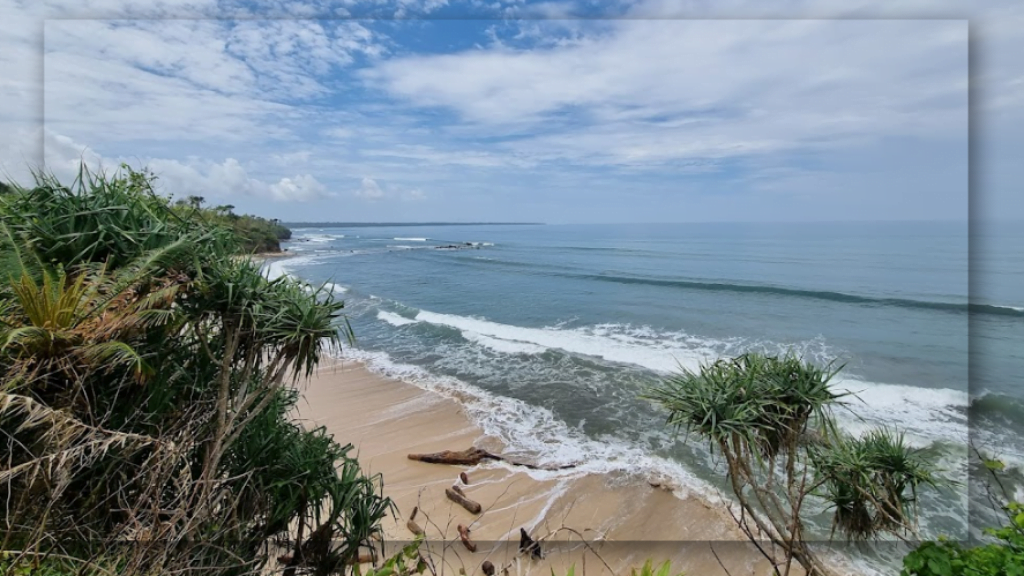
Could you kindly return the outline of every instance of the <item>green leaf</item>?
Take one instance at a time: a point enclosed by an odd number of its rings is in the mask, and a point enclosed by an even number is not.
[[[1005,468],[1005,463],[999,460],[995,459],[987,459],[983,461],[985,466],[988,470],[995,471],[1003,471]]]

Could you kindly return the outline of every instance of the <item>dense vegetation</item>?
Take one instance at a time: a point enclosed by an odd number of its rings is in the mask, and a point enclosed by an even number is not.
[[[0,498],[5,507],[0,530],[0,573],[103,574],[253,574],[279,554],[290,555],[290,573],[326,574],[345,570],[360,548],[376,536],[391,504],[382,494],[382,478],[365,475],[349,451],[320,428],[307,429],[291,418],[299,381],[310,375],[329,347],[340,346],[348,328],[331,293],[289,278],[267,279],[253,262],[233,256],[251,248],[257,225],[245,228],[223,208],[215,218],[197,201],[176,205],[153,192],[151,175],[124,168],[113,176],[93,176],[83,169],[71,187],[40,173],[31,189],[14,186],[0,197]]]
[[[204,207],[205,198],[198,196],[190,196],[186,199],[177,201],[172,207],[184,217],[195,218],[232,230],[240,242],[242,250],[247,253],[272,253],[281,252],[280,241],[291,239],[291,230],[283,225],[276,219],[269,220],[258,216],[234,214],[234,205],[220,205],[213,207]]]

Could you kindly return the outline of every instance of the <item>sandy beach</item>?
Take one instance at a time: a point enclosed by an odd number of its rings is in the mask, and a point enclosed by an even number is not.
[[[397,504],[398,518],[385,520],[386,550],[394,550],[414,538],[406,523],[415,506],[419,509],[415,522],[427,531],[427,546],[438,574],[482,574],[481,563],[489,560],[499,571],[506,566],[511,574],[563,574],[574,564],[578,574],[626,574],[649,558],[657,564],[671,559],[674,574],[718,576],[764,573],[768,566],[747,542],[723,507],[710,504],[693,495],[681,497],[670,491],[626,475],[536,471],[495,461],[467,467],[430,464],[408,460],[407,454],[463,449],[476,446],[500,455],[503,447],[470,422],[455,400],[377,375],[356,361],[325,363],[304,387],[298,415],[310,426],[324,425],[340,443],[353,443],[364,470],[384,476],[384,492]],[[520,527],[543,542],[543,559],[517,557]],[[459,484],[467,497],[483,505],[483,513],[474,515],[445,497],[445,488]],[[478,551],[470,553],[460,540],[457,525],[468,526]],[[460,472],[467,472],[469,485],[460,482]]]

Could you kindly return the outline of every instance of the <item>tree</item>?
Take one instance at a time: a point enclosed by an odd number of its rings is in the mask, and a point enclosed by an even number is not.
[[[731,487],[739,505],[739,514],[732,513],[740,528],[770,562],[776,575],[789,574],[795,560],[810,576],[822,576],[830,573],[808,544],[808,535],[804,517],[808,497],[823,499],[833,510],[833,527],[851,539],[865,539],[884,531],[898,534],[912,529],[916,518],[916,494],[919,486],[937,483],[930,463],[917,451],[907,446],[901,433],[881,428],[856,439],[840,432],[831,410],[843,397],[830,389],[829,382],[840,369],[817,367],[792,356],[774,357],[752,353],[703,365],[697,373],[686,370],[655,385],[644,395],[668,410],[667,424],[702,440],[724,458]]]

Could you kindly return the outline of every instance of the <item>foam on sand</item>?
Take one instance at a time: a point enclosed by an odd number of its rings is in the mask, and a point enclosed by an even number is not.
[[[756,562],[758,571],[766,569],[755,550],[746,543],[725,511],[696,498],[680,498],[642,482],[624,484],[607,475],[582,472],[546,478],[530,476],[524,468],[495,463],[456,468],[409,461],[406,454],[481,446],[493,452],[507,454],[502,445],[460,415],[458,404],[397,381],[376,376],[355,363],[321,367],[304,391],[304,400],[298,405],[299,417],[313,425],[324,425],[332,436],[355,443],[361,466],[368,472],[384,475],[384,492],[397,504],[398,516],[384,520],[385,541],[395,548],[413,537],[404,524],[414,507],[418,507],[417,523],[428,530],[431,542],[453,539],[457,523],[472,524],[472,538],[480,546],[475,554],[433,545],[428,549],[437,554],[446,549],[445,565],[474,574],[485,559],[502,568],[515,559],[520,526],[540,538],[565,525],[580,531],[586,539],[592,541],[611,572],[589,552],[586,560],[587,574],[622,574],[648,557],[673,560],[673,568],[693,574],[725,576],[707,542],[711,542],[731,573],[748,573]],[[520,573],[564,574],[573,563],[579,571],[585,550],[576,534],[561,531],[545,542],[545,557],[520,566]],[[474,517],[444,498],[444,489],[458,481],[459,471],[466,471],[471,483],[462,487],[468,497],[482,503],[485,513]]]

